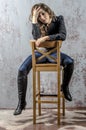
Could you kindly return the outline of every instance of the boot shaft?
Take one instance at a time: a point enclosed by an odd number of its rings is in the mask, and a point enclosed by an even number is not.
[[[26,97],[27,85],[27,74],[23,72],[21,72],[19,71],[17,80],[18,86],[18,97],[20,102],[24,102]]]
[[[72,76],[74,68],[74,64],[70,64],[65,67],[64,68],[63,81],[63,86],[66,86],[64,87],[68,86]]]

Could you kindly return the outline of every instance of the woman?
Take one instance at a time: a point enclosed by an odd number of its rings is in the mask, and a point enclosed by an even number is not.
[[[55,16],[54,12],[46,5],[42,3],[38,3],[40,4],[35,4],[32,8],[31,12],[32,28],[32,33],[33,37],[36,41],[36,45],[38,48],[40,44],[45,41],[50,40],[50,41],[55,40],[65,40],[66,38],[66,32],[64,20],[63,16]],[[14,113],[14,115],[18,115],[21,114],[22,110],[25,108],[26,104],[26,99],[27,81],[27,76],[32,67],[32,55],[30,55],[23,63],[20,67],[19,69],[18,76],[18,96],[19,100],[18,105]],[[67,55],[63,53],[61,53],[61,64],[64,68],[64,74],[63,83],[61,87],[62,90],[64,94],[66,100],[67,99],[68,101],[72,101],[72,99],[71,95],[69,91],[69,86],[68,86],[73,72],[74,64],[74,60],[70,57]],[[45,58],[39,63],[45,63],[47,59],[47,61],[51,62],[53,62],[49,60],[51,59]],[[36,57],[39,57],[41,54],[37,52],[35,52]],[[56,56],[56,52],[55,52],[51,55]],[[46,49],[45,47],[44,49]]]

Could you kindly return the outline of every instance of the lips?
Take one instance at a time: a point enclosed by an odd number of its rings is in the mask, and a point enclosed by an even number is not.
[[[42,20],[43,23],[46,23],[46,20]]]

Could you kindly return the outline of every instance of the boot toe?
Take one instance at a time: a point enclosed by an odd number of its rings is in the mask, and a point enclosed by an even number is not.
[[[13,115],[17,115],[21,114],[22,110],[15,110],[15,113],[14,111]]]
[[[19,101],[18,105],[14,113],[12,114],[14,115],[18,115],[22,113],[22,110],[25,110],[26,105],[26,101],[22,103]]]
[[[65,99],[69,100],[67,101],[72,101],[72,99],[71,95],[67,94],[69,95],[64,95],[65,97]]]
[[[69,91],[69,89],[64,89],[62,90],[65,98],[66,99],[69,101],[72,101],[72,97]]]

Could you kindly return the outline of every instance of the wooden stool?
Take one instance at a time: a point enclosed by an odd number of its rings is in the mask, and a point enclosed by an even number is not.
[[[39,115],[41,115],[41,103],[53,103],[57,104],[57,112],[58,110],[57,115],[58,115],[57,118],[57,122],[59,126],[60,124],[60,120],[61,114],[60,109],[61,111],[61,100],[60,100],[62,97],[62,101],[63,115],[65,115],[65,100],[63,95],[61,91],[61,69],[62,67],[60,65],[60,49],[62,42],[61,40],[57,41],[47,41],[41,44],[40,47],[50,48],[52,48],[48,50],[50,51],[44,52],[44,51],[39,49],[35,44],[35,40],[31,40],[30,42],[32,47],[32,62],[33,78],[33,124],[37,123],[36,122],[36,103],[38,103],[38,107]],[[57,94],[55,95],[49,95],[41,94],[40,91],[40,72],[43,71],[56,71],[57,73]],[[56,62],[54,63],[43,63],[39,64],[36,62],[40,60],[45,57],[46,57],[50,58],[54,61]],[[56,101],[44,100],[41,99],[41,97],[46,97],[44,96],[49,97],[56,97]],[[43,55],[38,58],[35,58],[35,53],[33,52],[37,51],[41,53]],[[56,59],[50,55],[50,54],[54,52],[57,51],[57,56],[58,58]],[[38,82],[35,81],[39,80],[38,81]]]

